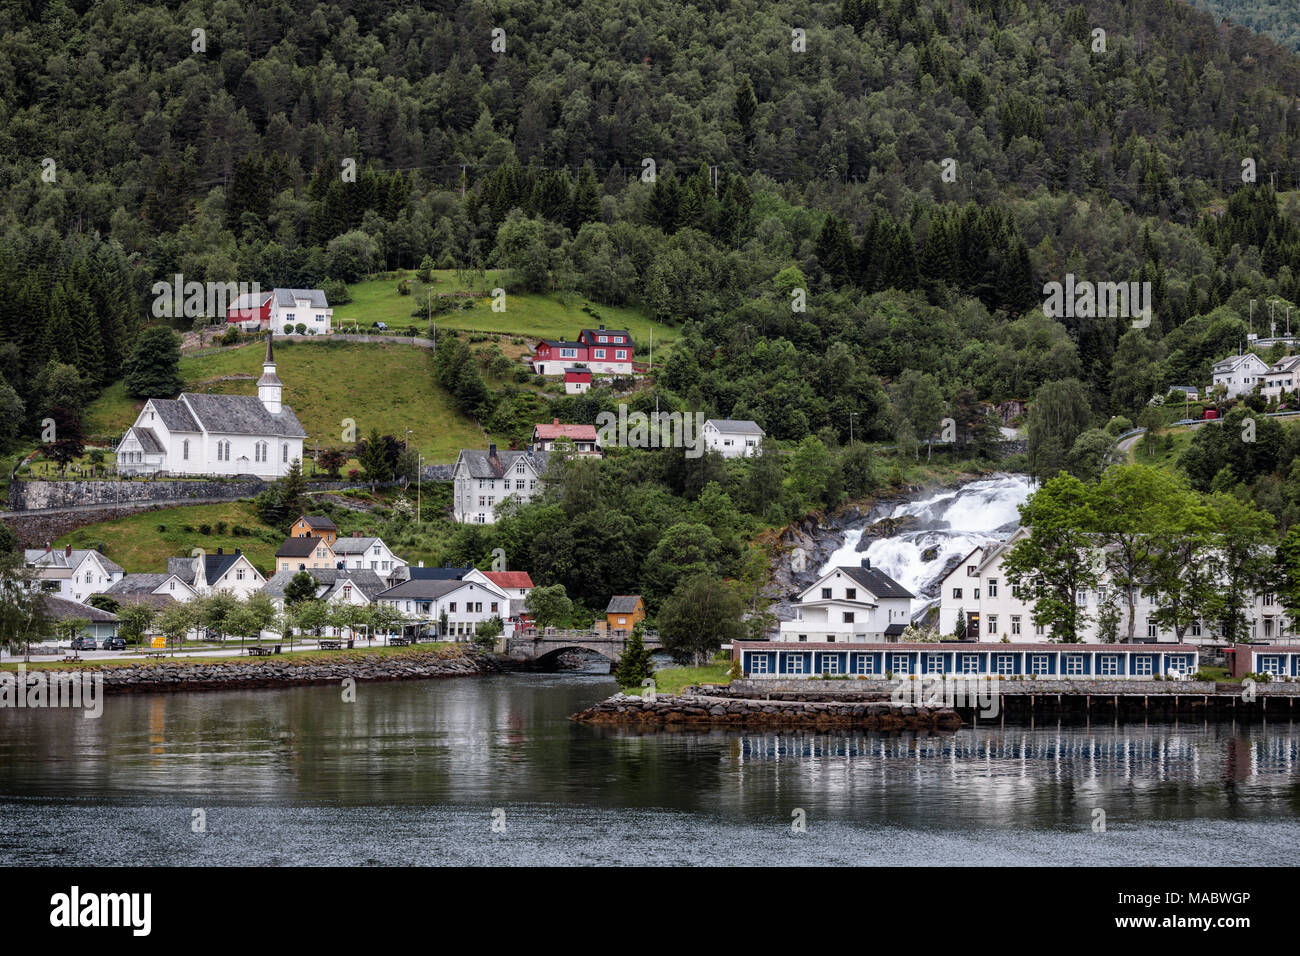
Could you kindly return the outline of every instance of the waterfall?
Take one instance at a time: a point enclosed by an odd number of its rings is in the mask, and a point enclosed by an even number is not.
[[[859,550],[865,527],[846,530],[844,544],[830,556],[820,574],[838,566],[859,565],[863,557],[919,597],[911,606],[914,619],[937,601],[937,587],[949,566],[979,545],[1002,540],[1019,524],[1018,508],[1034,489],[1030,479],[1023,475],[1002,475],[994,478],[972,482],[955,489],[946,489],[922,499],[897,504],[887,517],[913,519],[905,530],[893,536],[873,539],[865,549]],[[928,561],[923,554],[932,548],[934,554]]]

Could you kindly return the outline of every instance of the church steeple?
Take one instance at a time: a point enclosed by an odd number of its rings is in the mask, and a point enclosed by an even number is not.
[[[266,350],[263,366],[263,373],[257,384],[259,397],[269,413],[278,414],[282,409],[282,385],[276,373],[276,364],[273,356],[272,345],[272,333],[268,330],[266,340]]]

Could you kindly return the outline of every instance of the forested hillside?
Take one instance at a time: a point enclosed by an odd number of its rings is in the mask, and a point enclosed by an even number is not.
[[[170,277],[308,287],[355,279],[376,269],[466,265],[511,268],[516,289],[578,289],[599,303],[640,305],[683,331],[658,384],[664,403],[759,421],[774,438],[797,440],[821,430],[878,439],[931,432],[938,415],[913,396],[937,391],[949,409],[1033,395],[1045,382],[1078,379],[1085,425],[1128,414],[1172,383],[1204,383],[1210,364],[1243,341],[1248,300],[1300,301],[1295,99],[1300,60],[1269,41],[1174,0],[1005,2],[992,0],[846,0],[842,3],[607,0],[459,4],[285,0],[263,4],[64,1],[9,4],[0,13],[0,375],[0,425],[28,430],[70,391],[90,395],[117,376],[158,280]],[[1125,318],[1044,318],[1042,286],[1069,273],[1095,281],[1152,281],[1153,324],[1135,330]],[[51,361],[75,367],[78,381],[49,386]],[[1258,181],[1243,182],[1243,159],[1254,160]],[[340,175],[355,160],[355,183]]]
[[[1294,51],[1300,51],[1300,8],[1291,0],[1192,0],[1194,5],[1215,15],[1216,19],[1222,18],[1272,38],[1282,45]]]

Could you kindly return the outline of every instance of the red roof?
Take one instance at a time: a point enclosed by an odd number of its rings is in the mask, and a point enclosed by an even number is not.
[[[528,573],[521,571],[507,571],[505,572],[484,572],[485,576],[496,585],[503,588],[532,588],[533,584]]]
[[[539,424],[534,427],[534,438],[541,440],[553,440],[561,438],[568,438],[575,441],[581,440],[596,441],[598,436],[594,425],[583,425],[561,424],[555,418],[551,424]]]

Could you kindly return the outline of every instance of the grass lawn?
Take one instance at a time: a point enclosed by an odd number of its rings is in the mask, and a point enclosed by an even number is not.
[[[189,555],[193,547],[200,547],[213,554],[220,546],[228,553],[239,547],[264,575],[274,567],[274,555],[279,543],[272,544],[255,536],[235,536],[230,531],[231,526],[240,525],[258,532],[268,529],[259,521],[251,502],[236,501],[214,504],[182,506],[138,513],[86,526],[61,537],[56,544],[60,547],[70,544],[75,548],[92,548],[103,542],[105,555],[130,572],[163,572],[168,557]],[[213,527],[212,534],[204,535],[197,530],[204,523]],[[227,524],[226,534],[217,534],[215,527],[219,521]],[[187,533],[184,529],[187,525],[196,530]]]
[[[600,305],[579,295],[511,293],[502,270],[488,270],[486,283],[458,282],[455,271],[434,271],[434,283],[426,285],[415,279],[413,272],[402,274],[412,280],[412,295],[398,294],[399,278],[370,280],[348,287],[354,301],[336,308],[334,317],[337,329],[354,320],[366,331],[373,321],[384,321],[391,327],[416,326],[424,331],[428,321],[410,315],[416,304],[427,303],[430,289],[434,296],[465,291],[491,293],[492,288],[505,287],[507,292],[505,312],[493,312],[490,298],[474,298],[472,308],[434,315],[435,328],[499,333],[532,339],[540,337],[574,339],[581,328],[601,325],[629,330],[638,348],[638,359],[643,360],[653,330],[655,353],[678,337],[674,328],[655,322],[638,309]],[[599,318],[583,311],[584,305],[595,311]]]
[[[656,670],[653,675],[656,693],[665,694],[677,694],[686,686],[702,683],[728,684],[731,680],[728,675],[731,665],[729,661],[723,662],[719,661],[699,667],[670,667]],[[629,694],[639,695],[645,688],[632,688],[624,691]]]
[[[296,342],[276,344],[277,373],[284,385],[284,402],[292,407],[308,433],[307,447],[335,447],[347,444],[342,437],[344,419],[353,419],[360,438],[373,426],[401,438],[410,427],[410,441],[432,462],[453,462],[461,447],[486,447],[487,439],[481,428],[456,410],[448,394],[432,384],[432,351],[397,343]],[[254,343],[238,348],[183,355],[180,369],[186,390],[224,394],[256,395],[256,379],[260,374],[265,345]],[[86,431],[94,434],[119,435],[132,423],[143,403],[130,400],[120,382],[105,391],[87,410]]]

